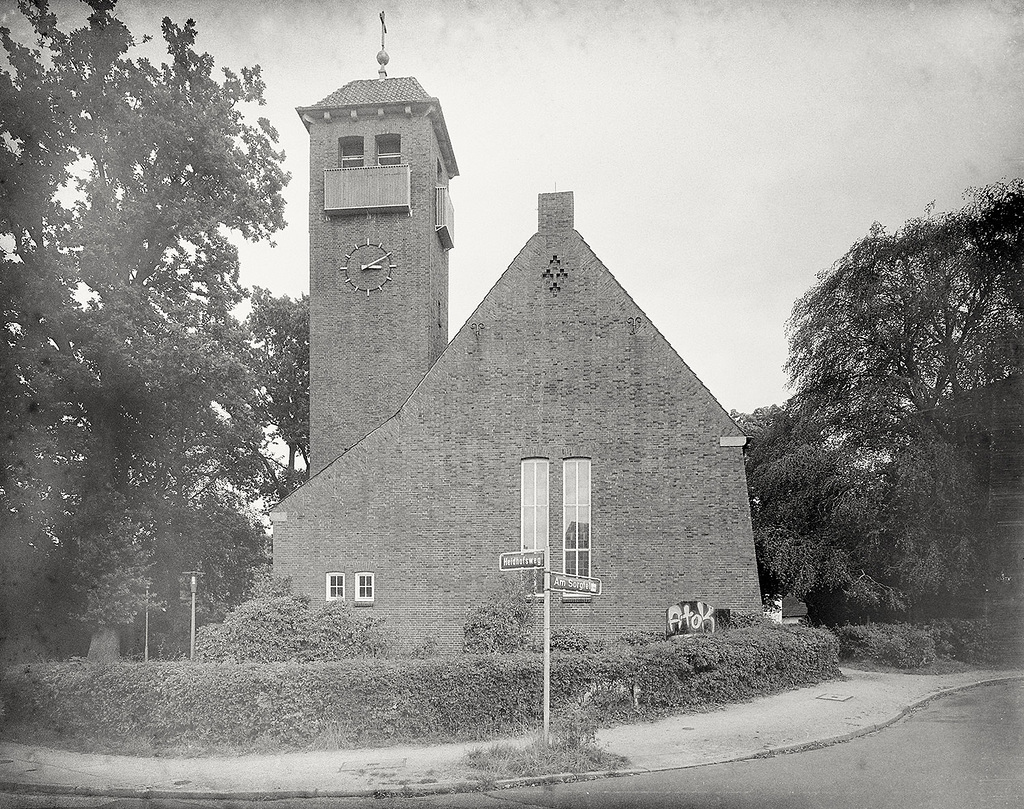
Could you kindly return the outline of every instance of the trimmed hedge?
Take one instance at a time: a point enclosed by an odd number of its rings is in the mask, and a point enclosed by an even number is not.
[[[552,628],[550,636],[550,647],[552,652],[578,653],[591,653],[596,652],[603,648],[605,644],[599,639],[578,628],[570,626]],[[540,644],[542,652],[543,643]]]
[[[612,642],[619,644],[636,647],[663,641],[665,640],[665,633],[639,630],[631,630],[619,636]]]
[[[49,734],[102,741],[115,749],[130,750],[142,738],[156,747],[229,745],[239,748],[339,747],[495,737],[535,726],[541,719],[542,661],[536,654],[404,660],[361,659],[324,663],[123,663],[103,665],[84,662],[23,665],[7,669],[0,685],[0,695],[11,712],[10,720]],[[742,629],[637,647],[617,647],[594,654],[555,654],[552,663],[552,694],[556,711],[589,702],[607,718],[642,718],[674,709],[703,708],[839,676],[836,639],[826,631],[796,627],[766,629]]]
[[[835,629],[839,644],[839,657],[844,660],[866,660],[886,664],[905,669],[916,668],[932,663],[936,658],[936,646],[932,636],[927,630],[907,624],[883,624],[845,625]]]
[[[945,619],[933,621],[923,626],[917,626],[900,623],[877,623],[862,625],[847,625],[835,628],[840,646],[840,660],[870,661],[907,669],[928,665],[939,657],[979,665],[1000,665],[1014,661],[1014,654],[1020,647],[1014,626],[1010,622],[993,623],[980,619]]]

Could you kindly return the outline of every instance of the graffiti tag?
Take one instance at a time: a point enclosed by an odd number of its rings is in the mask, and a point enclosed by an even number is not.
[[[694,634],[713,633],[718,625],[728,623],[730,611],[726,609],[717,609],[701,601],[686,601],[670,606],[667,611],[666,635],[670,636],[682,634]]]

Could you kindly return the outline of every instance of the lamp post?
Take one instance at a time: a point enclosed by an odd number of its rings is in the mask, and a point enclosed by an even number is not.
[[[196,616],[196,598],[198,579],[199,576],[204,575],[199,571],[185,571],[183,575],[190,576],[191,602],[191,618],[190,641],[190,660],[194,660],[195,650]]]
[[[150,597],[150,585],[147,581],[146,587],[145,604],[145,630],[144,653],[144,661],[148,663],[149,657],[149,619]]]

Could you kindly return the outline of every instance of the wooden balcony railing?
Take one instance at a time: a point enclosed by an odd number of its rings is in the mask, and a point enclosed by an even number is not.
[[[324,212],[330,214],[360,213],[371,210],[405,212],[410,212],[410,166],[404,165],[370,166],[326,169],[324,180]]]
[[[436,189],[435,208],[435,228],[443,246],[446,250],[454,247],[454,208],[447,187],[439,185]]]

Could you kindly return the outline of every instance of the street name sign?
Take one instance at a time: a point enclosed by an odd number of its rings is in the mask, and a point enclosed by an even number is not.
[[[597,595],[601,594],[601,580],[597,578],[585,577],[553,572],[550,575],[550,589],[566,593],[579,593]]]
[[[599,595],[601,591],[601,579],[551,572],[546,550],[545,549],[502,553],[499,557],[499,571],[510,571],[536,569],[543,569],[545,581],[544,596],[544,609],[543,708],[543,739],[546,744],[550,743],[550,634],[550,615],[551,591],[591,595]]]
[[[545,564],[545,552],[541,550],[539,551],[526,551],[502,553],[499,558],[499,571],[512,571],[516,570],[544,568]]]

